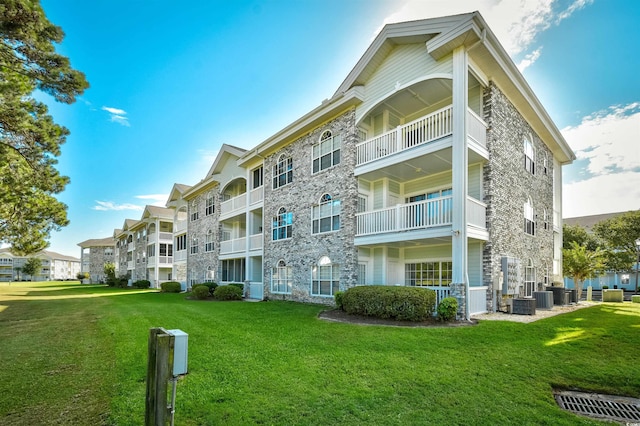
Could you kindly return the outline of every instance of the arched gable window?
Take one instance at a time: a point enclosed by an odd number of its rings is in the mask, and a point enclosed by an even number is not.
[[[318,143],[314,145],[312,149],[313,169],[313,174],[336,165],[340,163],[341,157],[341,138],[339,134],[334,136],[330,130],[326,130],[321,135]]]
[[[341,204],[340,200],[332,198],[330,194],[324,194],[320,199],[318,204],[312,207],[312,233],[315,234],[336,231],[340,229],[340,220]]]
[[[312,283],[311,294],[315,296],[334,296],[339,289],[340,277],[340,266],[332,262],[328,256],[323,256],[318,260],[317,264],[312,267]]]
[[[276,189],[292,182],[293,176],[293,161],[291,157],[287,157],[283,154],[281,154],[278,159],[277,163],[273,167],[273,189]]]
[[[292,237],[292,230],[293,212],[287,212],[285,208],[283,207],[278,210],[277,215],[273,217],[272,226],[272,236],[274,241],[280,240],[287,239]]]
[[[285,260],[280,260],[274,268],[272,268],[271,285],[271,292],[274,293],[286,294],[290,294],[292,290],[293,280],[291,267],[286,265]]]
[[[212,252],[214,249],[214,235],[213,230],[209,229],[205,237],[205,252]]]

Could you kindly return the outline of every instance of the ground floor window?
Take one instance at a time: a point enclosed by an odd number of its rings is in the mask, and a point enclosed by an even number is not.
[[[367,282],[366,277],[367,267],[367,263],[359,263],[358,266],[358,279],[357,281],[358,285],[366,285]]]
[[[271,286],[271,293],[279,293],[290,294],[292,290],[293,279],[292,274],[292,268],[285,264],[284,260],[280,260],[277,265],[277,266],[272,269]]]
[[[535,268],[533,265],[533,261],[529,260],[525,268],[524,291],[524,297],[532,297],[535,290],[536,283],[535,282]]]
[[[330,258],[324,255],[312,269],[312,285],[311,294],[317,296],[333,296],[339,289],[340,265],[332,263]]]
[[[245,259],[228,259],[221,262],[222,269],[221,270],[221,282],[236,282],[243,283],[245,280]]]
[[[206,271],[205,274],[204,282],[214,282],[215,280],[215,270],[213,266],[208,266]]]
[[[405,265],[405,285],[410,286],[449,286],[452,281],[452,262],[448,261],[433,261],[431,262],[409,263]]]

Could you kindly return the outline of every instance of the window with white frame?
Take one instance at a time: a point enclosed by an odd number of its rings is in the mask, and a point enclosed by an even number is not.
[[[535,220],[534,209],[530,198],[529,197],[524,205],[524,232],[530,235],[535,235]]]
[[[367,283],[367,263],[363,263],[361,261],[358,265],[358,275],[357,284],[360,285],[366,285]]]
[[[536,289],[535,277],[536,273],[533,262],[530,258],[526,266],[525,265],[524,286],[524,297],[532,297],[533,293]]]
[[[340,219],[341,205],[340,200],[333,199],[330,194],[324,194],[320,199],[318,205],[312,207],[312,233],[316,234],[336,231],[340,229]]]
[[[430,261],[432,262],[409,263],[405,264],[405,285],[410,286],[449,286],[452,281],[452,261]]]
[[[176,251],[182,251],[187,249],[187,238],[186,234],[182,234],[184,235],[180,235],[175,238]]]
[[[548,160],[547,156],[543,154],[542,167],[543,165],[543,174],[546,175],[548,174]]]
[[[279,188],[292,182],[293,176],[293,161],[291,157],[285,157],[283,153],[278,159],[277,163],[273,168],[273,189]]]
[[[215,280],[215,268],[212,266],[208,266],[206,271],[205,273],[204,282],[214,282]]]
[[[195,237],[191,239],[190,254],[197,254],[198,252],[198,246],[199,242],[197,237]]]
[[[315,296],[325,296],[329,297],[334,296],[339,289],[340,277],[340,265],[332,263],[330,258],[324,255],[312,268],[312,285],[311,294]]]
[[[215,210],[214,203],[214,195],[213,191],[212,191],[207,194],[206,198],[205,207],[205,216],[208,216],[213,214]]]
[[[252,177],[251,188],[254,189],[258,188],[262,186],[263,186],[263,168],[262,166],[252,171]]]
[[[205,237],[205,252],[212,252],[214,249],[214,237],[213,230],[209,229]]]
[[[535,156],[535,152],[532,143],[529,139],[525,137],[523,141],[524,149],[525,162],[524,163],[525,170],[526,170],[532,174],[535,174],[535,162],[534,160]]]
[[[147,246],[147,256],[150,257],[154,257],[155,255],[155,244],[152,244]]]
[[[272,236],[274,241],[286,239],[291,238],[292,234],[292,226],[293,212],[287,212],[285,208],[283,207],[278,210],[277,215],[273,217],[272,226]]]
[[[199,206],[198,204],[194,202],[191,206],[191,210],[190,219],[191,221],[195,221],[199,219],[199,211],[198,213]]]
[[[292,290],[293,279],[292,274],[292,268],[285,263],[284,260],[280,260],[276,267],[272,268],[271,287],[271,292],[273,293],[290,294]]]
[[[367,196],[362,194],[358,194],[357,213],[361,213],[366,212],[367,208],[368,201],[368,197]]]
[[[327,130],[321,134],[318,144],[314,145],[312,149],[313,169],[313,174],[331,167],[340,163],[341,158],[341,137],[338,135],[334,136],[331,131]]]
[[[546,207],[545,209],[544,207],[542,217],[543,215],[543,226],[545,230],[548,230],[549,228],[549,218],[548,213]]]

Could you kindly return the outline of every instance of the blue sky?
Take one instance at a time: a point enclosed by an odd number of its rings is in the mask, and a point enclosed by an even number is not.
[[[59,169],[72,182],[58,198],[69,206],[70,226],[52,234],[50,250],[79,256],[78,241],[109,236],[126,218],[139,219],[145,204],[163,205],[174,182],[193,185],[205,176],[222,143],[248,148],[255,146],[332,95],[384,24],[479,10],[512,57],[579,158],[564,170],[564,216],[568,217],[635,209],[640,208],[640,63],[636,45],[639,35],[640,2],[623,0],[449,0],[445,1],[389,0],[222,1],[180,2],[161,0],[41,0],[48,18],[67,33],[58,50],[69,57],[74,67],[84,72],[92,87],[71,107],[47,100],[55,120],[71,130],[59,161]]]

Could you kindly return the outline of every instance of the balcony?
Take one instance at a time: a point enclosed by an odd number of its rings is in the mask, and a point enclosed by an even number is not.
[[[247,200],[247,195],[248,194],[244,193],[221,203],[221,215],[220,219],[223,220],[234,216],[242,213],[245,211]]]
[[[174,262],[179,262],[186,261],[187,259],[187,251],[186,249],[184,250],[176,251],[174,255]]]
[[[249,201],[250,205],[254,205],[254,204],[262,202],[264,198],[264,195],[263,186],[260,186],[260,187],[253,189],[249,192]]]
[[[173,256],[151,256],[150,258],[149,256],[147,263],[147,267],[164,266],[171,266],[173,262]]]
[[[157,233],[153,233],[148,235],[147,240],[147,244],[151,244],[156,242],[156,239],[159,235],[159,240],[162,241],[170,243],[173,241],[173,233],[169,232],[161,232]]]
[[[249,238],[249,250],[259,250],[263,248],[263,234],[261,233],[259,234],[251,235]]]
[[[220,254],[228,254],[242,252],[246,251],[246,237],[239,238],[223,241],[220,244]]]
[[[356,237],[379,236],[386,234],[385,240],[401,241],[411,238],[429,238],[429,235],[405,235],[397,233],[412,231],[441,229],[430,236],[435,237],[450,236],[453,219],[453,202],[452,195],[435,199],[405,204],[399,204],[393,207],[360,213],[356,214]],[[469,236],[474,238],[487,239],[486,224],[486,205],[472,197],[467,197],[466,209],[467,217],[467,222],[470,228]],[[370,239],[366,242],[374,243]]]
[[[401,162],[407,159],[437,151],[452,148],[451,139],[444,139],[453,135],[453,106],[448,106],[435,112],[398,127],[392,130],[360,143],[356,147],[356,167],[360,168],[360,172],[356,171],[356,175],[376,169],[371,163],[395,156],[397,161]],[[470,162],[475,162],[488,157],[486,149],[486,124],[476,113],[469,109],[467,113],[467,138],[470,149]],[[425,148],[411,154],[406,152],[417,147]],[[380,167],[384,167],[387,162],[381,162]],[[407,153],[401,157],[399,153]]]
[[[127,251],[134,251],[135,247],[135,243],[131,242],[129,243],[128,243],[127,247]]]

